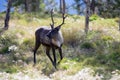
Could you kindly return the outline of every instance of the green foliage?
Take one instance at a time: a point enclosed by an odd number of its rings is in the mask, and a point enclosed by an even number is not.
[[[13,73],[17,72],[17,69],[12,67],[8,67],[10,68],[6,68],[4,71],[7,73]]]
[[[11,64],[9,63],[4,63],[0,64],[1,69],[0,67],[0,70],[1,72],[12,73],[16,73],[18,71],[19,67],[15,67],[14,63],[11,67]]]
[[[56,67],[60,70],[64,70],[67,74],[72,75],[79,71],[80,70],[85,67],[89,67],[93,68],[96,72],[97,73],[109,73],[114,70],[120,70],[120,64],[119,66],[120,57],[119,59],[120,53],[120,44],[119,40],[120,36],[119,33],[116,28],[116,21],[115,23],[113,19],[106,19],[100,20],[102,19],[93,20],[91,23],[93,31],[92,29],[87,35],[84,32],[84,17],[70,16],[66,19],[66,23],[61,29],[63,33],[64,38],[64,42],[65,42],[62,48],[64,57],[60,64]],[[34,33],[38,26],[49,25],[50,19],[51,18],[42,18],[41,16],[33,14],[11,14],[16,16],[17,17],[13,17],[11,21],[11,27],[4,34],[0,36],[0,52],[7,56],[4,56],[0,59],[1,66],[0,64],[0,71],[4,71],[6,72],[13,73],[17,71],[21,71],[24,69],[30,69],[29,66],[33,66],[33,54],[32,50],[34,49],[34,42],[35,44],[34,37]],[[37,52],[42,54],[37,54],[37,66],[31,68],[31,70],[36,69],[47,75],[52,74],[54,71],[53,67],[50,61],[46,55],[44,50],[46,49],[42,45]],[[9,54],[6,54],[10,46],[11,46],[15,44],[18,48],[18,50],[9,52]],[[60,17],[55,17],[56,25],[62,22]],[[7,59],[9,60],[4,60],[4,57]],[[56,50],[56,54],[59,54]],[[3,65],[3,62],[7,64]],[[26,64],[28,66],[23,66]],[[49,54],[52,56],[52,53]],[[21,61],[21,63],[17,62]],[[0,55],[1,58],[1,54]]]
[[[13,4],[11,5],[16,6],[20,6],[22,3],[23,5],[25,1],[23,0],[13,0]]]
[[[23,44],[29,47],[33,44],[33,40],[31,39],[27,39],[29,38],[25,39],[24,38]]]
[[[104,41],[113,41],[113,38],[112,37],[107,35],[103,35],[102,37],[101,35],[101,39]]]
[[[96,40],[96,44],[99,46],[104,44],[104,46],[107,46],[111,44],[112,42],[113,41],[114,41],[113,37],[106,35],[102,35],[98,38],[101,40],[97,41]]]
[[[114,42],[113,41],[112,46],[113,51],[111,52],[116,53],[120,54],[120,42]]]
[[[66,70],[70,68],[71,67],[71,63],[72,64],[76,61],[68,60],[70,59],[65,59],[63,60],[62,61],[60,68],[61,66],[61,68]]]
[[[0,53],[7,53],[8,52],[8,48],[13,45],[17,45],[18,43],[17,42],[16,35],[14,33],[10,33],[12,34],[6,32],[4,35],[0,36],[0,46],[1,44],[2,48],[0,48]]]
[[[95,49],[96,48],[96,44],[95,43],[85,42],[81,44],[81,48],[88,49]]]
[[[96,56],[95,60],[97,60],[97,63],[101,64],[102,66],[106,67],[106,71],[107,69],[111,71],[115,69],[119,69],[118,70],[120,69],[119,61],[120,63],[119,58],[120,54],[118,53],[111,53],[109,54],[101,54],[97,56]]]
[[[90,54],[82,54],[79,56],[72,58],[64,58],[60,64],[59,66],[60,68],[61,69],[69,71],[68,75],[69,74],[70,75],[75,73],[81,69],[85,67],[90,67],[96,71],[96,73],[100,73],[101,75],[101,71],[99,71],[99,69],[103,69],[102,74],[104,73],[105,75],[108,70],[110,72],[116,70],[114,69],[120,70],[120,64],[119,66],[120,61],[120,57],[119,59],[120,54],[118,53],[101,54],[97,53],[92,53],[94,54],[88,53]]]
[[[95,20],[100,19],[100,17],[98,15],[94,14],[89,18],[90,21],[94,21]]]
[[[107,60],[107,65],[113,67],[111,68],[116,69],[120,70],[120,63],[119,65],[120,61],[120,57],[119,59],[120,55],[120,52],[114,52],[116,53],[109,54],[106,56],[108,61]]]
[[[32,51],[34,47],[34,39],[32,38],[25,38],[23,41],[22,46],[20,48],[23,50],[27,51],[28,50]]]
[[[8,52],[8,46],[5,46],[0,49],[0,54],[3,54]]]
[[[6,45],[10,45],[12,42],[12,44],[16,44],[16,41],[13,39],[16,39],[15,35],[5,34],[7,35],[3,35],[0,39],[0,43]]]
[[[60,62],[59,68],[64,70],[68,70],[70,72],[67,74],[71,75],[74,74],[79,70],[83,68],[83,66],[79,61],[78,63],[78,58],[70,58],[72,59],[68,58],[64,58],[61,63]]]

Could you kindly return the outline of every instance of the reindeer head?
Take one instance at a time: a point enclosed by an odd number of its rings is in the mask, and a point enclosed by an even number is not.
[[[53,8],[51,11],[51,16],[52,24],[50,24],[51,28],[51,31],[46,35],[50,38],[53,38],[59,34],[59,31],[61,27],[64,23],[66,17],[68,16],[64,16],[64,13],[62,13],[62,16],[63,20],[61,24],[54,28],[54,24],[53,15]]]

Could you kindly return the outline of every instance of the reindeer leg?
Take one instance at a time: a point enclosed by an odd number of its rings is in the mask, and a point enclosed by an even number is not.
[[[53,65],[54,63],[50,55],[50,47],[46,47],[46,54],[52,63]]]
[[[36,64],[36,53],[40,45],[40,43],[36,44],[34,51],[34,64]]]
[[[62,52],[62,48],[61,47],[57,50],[59,50],[60,57],[60,61],[59,59],[58,64],[60,63],[63,58]]]
[[[41,43],[40,42],[38,38],[36,36],[36,39],[34,51],[34,64],[36,64],[36,53]]]
[[[56,58],[55,49],[53,45],[52,44],[52,49],[54,61],[53,65],[57,70],[56,65]]]

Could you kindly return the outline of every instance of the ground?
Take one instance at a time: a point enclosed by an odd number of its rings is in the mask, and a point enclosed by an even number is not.
[[[59,65],[57,65],[58,70],[54,69],[54,68],[51,63],[47,56],[46,57],[44,46],[40,47],[37,53],[37,63],[35,66],[33,63],[33,50],[35,41],[34,38],[34,34],[35,30],[43,26],[47,26],[51,23],[50,18],[49,16],[45,17],[44,18],[38,15],[30,14],[25,14],[13,13],[10,22],[10,26],[8,30],[7,30],[2,34],[0,34],[0,80],[120,80],[120,33],[118,29],[118,23],[115,21],[118,19],[105,19],[98,17],[94,16],[90,18],[90,29],[88,33],[89,34],[85,34],[84,29],[84,17],[82,16],[73,15],[73,16],[69,15],[66,19],[64,26],[62,26],[61,30],[63,34],[64,39],[63,52],[64,57],[63,59]],[[3,13],[0,17],[0,32],[2,31],[3,23]],[[55,25],[57,25],[62,22],[60,17],[56,15],[55,19],[56,23]],[[59,60],[59,56],[57,50],[56,52],[57,56],[57,60]]]

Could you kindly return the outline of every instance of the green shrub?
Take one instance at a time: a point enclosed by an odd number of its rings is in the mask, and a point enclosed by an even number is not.
[[[24,39],[23,44],[26,44],[24,45],[29,46],[29,45],[34,43],[33,42],[31,39]]]
[[[19,67],[18,65],[18,67],[14,66],[15,65],[10,62],[6,62],[1,64],[0,65],[0,70],[1,72],[12,73],[16,73],[18,71]]]
[[[95,14],[91,16],[89,20],[92,21],[99,19],[99,16]]]
[[[23,41],[22,46],[20,48],[22,51],[33,50],[34,44],[34,40],[31,38],[25,38]]]
[[[16,68],[8,67],[10,68],[6,68],[4,71],[7,73],[16,73],[17,71],[17,69]]]
[[[100,64],[97,66],[101,67],[99,66],[105,66],[103,67],[107,70],[113,71],[112,70],[116,69],[120,70],[120,63],[119,65],[120,61],[120,57],[119,59],[120,55],[120,53],[109,53],[107,54],[97,54],[95,57],[96,62],[94,63]]]
[[[3,54],[8,52],[8,46],[5,46],[0,49],[0,54]]]
[[[2,47],[0,49],[0,53],[4,53],[8,52],[8,48],[13,45],[18,45],[18,43],[16,35],[11,33],[12,34],[8,33],[4,33],[4,35],[0,36],[0,45],[2,45]]]
[[[103,35],[102,37],[101,35],[101,39],[104,41],[112,41],[114,39],[112,37],[107,35]]]
[[[81,44],[81,48],[88,49],[95,49],[96,48],[96,44],[92,42],[85,42]]]
[[[112,69],[116,69],[120,70],[120,63],[119,65],[120,61],[120,52],[116,52],[114,53],[113,53],[106,55],[107,61],[108,59],[107,64],[109,67],[110,65]]]

